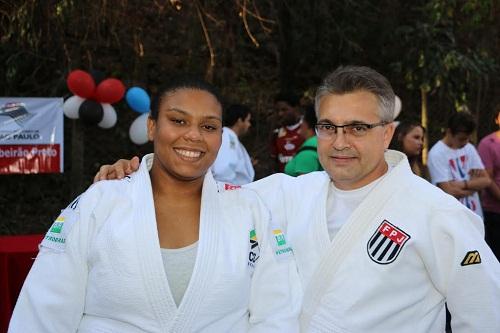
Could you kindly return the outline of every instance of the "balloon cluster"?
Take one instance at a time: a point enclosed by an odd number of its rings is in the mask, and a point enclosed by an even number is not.
[[[80,119],[85,123],[91,125],[97,125],[102,128],[111,128],[116,124],[117,116],[115,109],[110,105],[121,100],[125,93],[125,86],[120,80],[113,78],[102,79],[102,75],[98,72],[93,72],[94,76],[82,70],[74,70],[67,76],[67,85],[69,89],[74,95],[66,100],[63,106],[64,113],[68,118],[75,119]]]
[[[134,120],[130,127],[129,131],[129,135],[132,142],[139,145],[144,144],[148,141],[147,130],[147,118],[149,114],[150,108],[150,98],[146,91],[139,87],[131,87],[127,92],[125,98],[128,105],[135,111],[142,114]]]

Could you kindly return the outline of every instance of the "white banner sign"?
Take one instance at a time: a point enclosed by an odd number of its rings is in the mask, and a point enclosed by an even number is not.
[[[8,174],[19,173],[23,174],[40,173],[63,173],[63,153],[63,98],[31,98],[1,97],[0,102],[0,174]]]

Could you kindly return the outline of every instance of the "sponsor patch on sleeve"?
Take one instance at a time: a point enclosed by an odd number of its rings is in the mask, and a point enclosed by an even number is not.
[[[254,229],[249,232],[249,249],[248,262],[248,266],[251,270],[253,272],[255,265],[258,260],[260,256],[260,248],[255,230],[256,229]]]
[[[63,252],[66,248],[66,241],[69,234],[73,226],[77,219],[77,215],[76,211],[78,207],[78,203],[79,197],[78,197],[65,209],[61,213],[56,219],[51,226],[45,236],[40,246],[41,247]]]
[[[475,250],[473,251],[471,251],[467,252],[461,263],[461,266],[466,266],[470,265],[479,264],[481,263],[481,258],[479,252],[480,251]]]
[[[270,237],[270,241],[273,251],[275,258],[280,261],[282,260],[286,260],[293,257],[293,250],[289,243],[287,242],[286,237],[284,233],[281,228],[271,225],[270,226],[270,231],[271,233]]]

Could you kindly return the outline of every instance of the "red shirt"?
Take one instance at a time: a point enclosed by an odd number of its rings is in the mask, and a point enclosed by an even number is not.
[[[291,126],[283,127],[276,129],[273,137],[273,141],[271,145],[271,155],[278,160],[278,164],[279,172],[284,172],[284,169],[287,162],[290,161],[299,149],[304,141],[304,138],[298,133],[300,126],[300,122],[296,124]]]

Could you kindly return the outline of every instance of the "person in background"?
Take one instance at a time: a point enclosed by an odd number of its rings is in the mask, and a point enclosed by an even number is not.
[[[255,174],[252,161],[247,151],[239,139],[248,133],[251,126],[251,113],[249,108],[243,105],[232,105],[225,110],[223,119],[224,123],[222,138],[222,143],[216,159],[212,167],[212,172],[216,180],[236,185],[243,185],[253,181]]]
[[[430,179],[427,168],[423,165],[422,158],[422,152],[424,140],[425,129],[418,122],[402,121],[397,126],[389,148],[400,151],[406,154],[412,170],[415,174],[426,179]]]
[[[486,171],[479,155],[474,146],[469,142],[470,138],[476,127],[473,116],[467,111],[455,112],[448,121],[448,125],[444,137],[433,146],[429,152],[428,161],[428,167],[431,178],[431,182],[439,187],[444,191],[460,200],[460,202],[477,214],[482,218],[483,215],[478,192],[489,186],[491,181]]]
[[[46,332],[159,332],[298,332],[299,296],[294,283],[296,269],[292,258],[276,258],[272,246],[275,236],[270,213],[254,191],[216,182],[210,170],[221,144],[222,128],[222,103],[217,91],[210,84],[195,78],[183,78],[170,82],[153,101],[148,122],[148,138],[154,143],[154,153],[144,157],[138,171],[120,181],[104,181],[93,185],[65,209],[51,227],[40,246],[40,251],[25,282],[14,310],[9,329],[9,333]]]
[[[275,172],[284,172],[285,165],[292,159],[304,141],[304,139],[299,133],[301,119],[301,115],[299,103],[299,98],[295,95],[291,93],[280,93],[275,98],[275,106],[281,126],[273,131],[271,142],[271,157],[275,162]]]
[[[317,138],[315,134],[315,127],[317,120],[313,104],[305,107],[305,111],[300,128],[300,134],[305,140],[304,142],[293,158],[285,165],[285,173],[291,176],[297,176],[311,172],[323,170],[318,158],[317,147]]]
[[[490,245],[498,260],[500,260],[500,103],[495,110],[495,122],[499,128],[498,130],[483,138],[480,142],[478,149],[486,170],[492,180],[491,184],[483,190],[481,198],[483,206],[486,237],[486,241]]]

